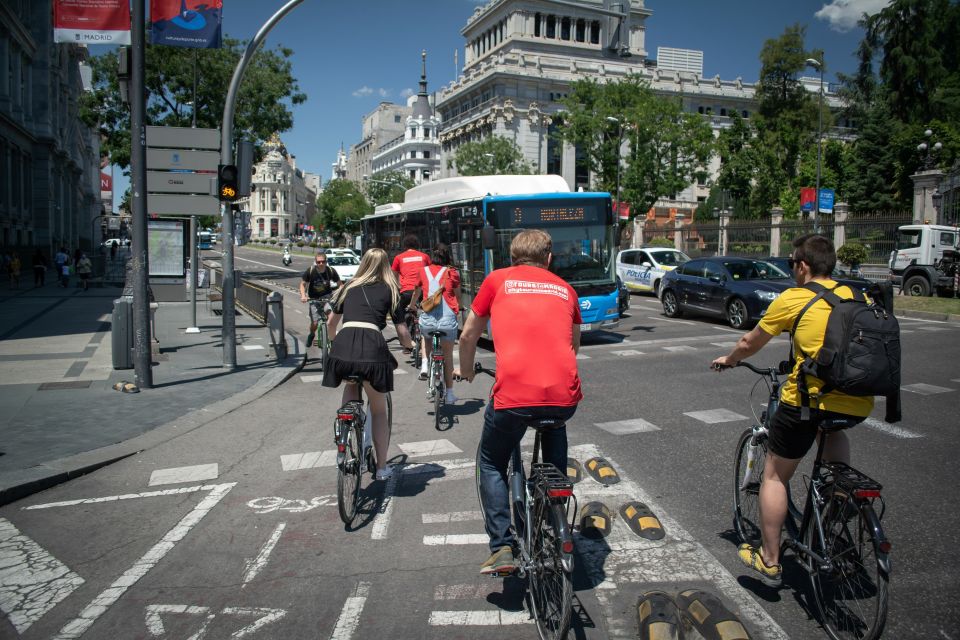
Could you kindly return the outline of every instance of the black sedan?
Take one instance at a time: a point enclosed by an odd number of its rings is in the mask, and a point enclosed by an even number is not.
[[[795,285],[792,277],[771,263],[762,260],[733,257],[712,257],[692,260],[665,275],[661,285],[661,299],[665,316],[677,317],[687,312],[725,318],[734,329],[745,329],[751,327],[764,315],[769,305],[780,293]]]
[[[871,281],[861,278],[857,278],[836,267],[831,274],[831,279],[842,285],[846,285],[852,288],[863,291],[867,291],[871,285]],[[768,257],[762,259],[771,263],[778,267],[792,277],[791,270],[788,263],[788,258],[782,257]]]

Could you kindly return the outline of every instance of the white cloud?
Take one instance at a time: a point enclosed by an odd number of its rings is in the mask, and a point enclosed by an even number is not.
[[[389,96],[391,91],[387,90],[389,89],[379,88],[378,93],[380,97],[385,98]]]
[[[363,97],[371,95],[374,91],[370,87],[364,86],[352,93],[353,97]]]
[[[877,13],[890,4],[891,0],[832,0],[829,4],[825,4],[820,10],[815,13],[815,17],[828,23],[831,29],[840,32],[845,32],[855,27],[863,14],[872,15]]]
[[[400,96],[403,98],[407,98],[413,95],[414,95],[414,90],[410,88],[405,88],[400,92]]]

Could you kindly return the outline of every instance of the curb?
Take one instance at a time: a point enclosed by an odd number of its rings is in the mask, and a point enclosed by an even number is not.
[[[911,310],[905,310],[898,312],[895,311],[895,315],[901,317],[921,319],[931,320],[943,322],[947,322],[953,324],[960,324],[960,314],[952,314],[931,312]]]
[[[288,331],[287,336],[291,348],[286,358],[249,388],[204,408],[198,409],[123,442],[47,462],[29,469],[13,471],[0,475],[0,507],[31,495],[81,476],[159,445],[199,428],[261,397],[274,388],[285,382],[302,369],[305,363],[305,353],[300,353],[300,340]]]

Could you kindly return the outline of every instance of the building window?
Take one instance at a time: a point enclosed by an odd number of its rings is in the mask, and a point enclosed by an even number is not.
[[[536,13],[534,20],[534,37],[541,37],[541,25],[542,17],[540,13]]]
[[[561,34],[560,39],[566,41],[571,39],[570,28],[571,25],[569,17],[564,17],[561,21]]]
[[[574,184],[577,189],[582,186],[585,190],[589,189],[589,160],[585,148],[579,145],[575,147],[575,171]]]
[[[727,116],[727,112],[726,108],[721,108],[720,113],[720,115],[724,117]]]
[[[417,153],[415,150],[410,152],[410,158],[415,158],[417,157]]]
[[[426,138],[430,138],[431,136],[431,129],[427,127],[426,126],[423,130],[424,132],[424,137]]]
[[[704,107],[702,106],[698,106],[698,113],[702,115],[703,113],[704,115]]]
[[[547,147],[547,174],[562,175],[562,142],[558,139],[559,129],[557,123],[551,123],[548,128]]]
[[[599,21],[592,21],[590,27],[590,44],[599,44],[600,36],[600,25]]]
[[[546,34],[547,38],[556,38],[556,17],[551,15],[547,17]]]
[[[576,22],[576,27],[575,40],[578,42],[585,42],[586,25],[586,21],[582,19],[578,19]]]
[[[417,134],[417,128],[415,127],[411,127],[410,130],[410,137],[412,138],[416,138]]]
[[[401,116],[397,114],[395,114],[394,117],[394,122],[396,123],[400,123],[401,121]]]
[[[411,170],[409,171],[410,177],[410,179],[415,181],[416,179],[416,170]]]
[[[427,159],[430,158],[430,151],[425,151],[427,150],[423,151],[423,158]]]
[[[742,113],[742,117],[745,118],[749,118],[749,113],[747,110],[743,110]]]

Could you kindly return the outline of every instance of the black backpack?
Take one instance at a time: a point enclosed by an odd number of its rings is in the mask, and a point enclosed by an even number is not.
[[[899,324],[894,315],[877,302],[885,299],[875,291],[868,302],[863,292],[852,288],[853,297],[849,299],[841,298],[818,282],[810,282],[803,286],[815,294],[799,313],[791,331],[794,337],[803,314],[821,298],[831,306],[822,347],[815,355],[803,353],[804,359],[798,377],[798,389],[801,396],[802,418],[809,418],[810,395],[807,390],[806,375],[812,375],[823,381],[820,396],[835,390],[853,396],[885,396],[887,400],[886,422],[900,421],[900,405],[899,401],[901,354]]]

